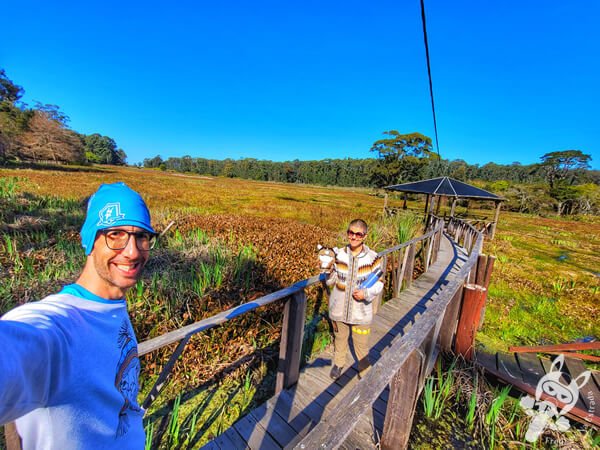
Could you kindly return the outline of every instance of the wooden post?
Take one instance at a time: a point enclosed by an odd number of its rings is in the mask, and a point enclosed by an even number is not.
[[[406,210],[407,208],[407,194],[405,191],[403,200],[403,210]]]
[[[412,284],[412,277],[415,264],[415,243],[410,244],[407,250],[408,256],[404,269],[405,284],[408,289]]]
[[[494,218],[489,236],[489,239],[492,240],[494,239],[496,229],[499,217],[501,207],[502,203],[503,202],[499,201],[496,204],[496,209],[495,213]]]
[[[486,272],[487,260],[487,256],[484,254],[480,254],[477,261],[476,266],[476,273],[474,281],[475,284],[482,286],[487,288],[484,283]]]
[[[426,201],[424,213],[425,215],[425,223],[427,223],[429,207],[430,198],[430,194],[426,194]]]
[[[419,392],[421,392],[425,382],[425,377],[432,371],[438,356],[440,347],[440,332],[444,317],[444,314],[440,314],[436,323],[435,327],[433,327],[429,335],[422,343],[421,347],[423,350],[425,357],[423,363],[424,371],[419,379]]]
[[[177,360],[184,350],[191,336],[186,336],[181,340],[173,353],[161,371],[156,381],[144,400],[142,404],[142,408],[147,409],[158,396],[168,379]]]
[[[455,209],[457,200],[456,196],[455,198],[453,198],[451,206],[450,217],[454,218]]]
[[[380,448],[383,450],[399,450],[407,448],[407,446],[413,421],[418,395],[418,383],[412,381],[419,378],[422,365],[422,355],[415,349],[411,354],[394,377],[390,385],[390,391],[387,406]]]
[[[486,308],[487,294],[487,289],[488,289],[495,260],[495,256],[489,255],[486,258],[484,254],[479,257],[483,256],[483,262],[480,264],[478,259],[478,266],[476,279],[478,284],[486,288],[486,291],[484,300],[484,304],[481,312],[480,319],[478,326],[478,331],[482,328],[484,320]]]
[[[393,296],[394,298],[398,297],[401,290],[402,275],[403,265],[403,255],[407,252],[402,248],[398,250],[396,257],[396,269],[394,275],[393,286]]]
[[[290,296],[285,303],[281,337],[278,369],[276,379],[276,385],[275,392],[278,393],[294,384],[298,381],[302,348],[306,307],[306,295],[303,289]]]
[[[384,198],[383,215],[385,218],[387,209],[388,201],[388,194],[386,191]]]
[[[395,297],[399,297],[400,293],[402,289],[402,283],[405,276],[406,268],[409,255],[409,248],[405,247],[403,251],[403,259],[401,264],[398,269],[398,273],[397,290],[395,293]]]
[[[373,306],[373,315],[376,315],[381,304],[383,298],[383,294],[384,292],[382,289],[382,292],[374,299],[372,304]],[[382,259],[381,265],[383,272],[382,278],[385,286],[385,279],[387,275],[387,255],[384,255]],[[393,276],[393,267],[392,269],[392,278]]]
[[[440,333],[440,346],[443,351],[449,351],[453,349],[453,342],[457,327],[459,314],[461,307],[461,303],[463,296],[463,287],[461,286],[455,293],[447,307],[445,312],[441,330]]]
[[[427,272],[429,268],[429,258],[431,246],[430,238],[428,238],[423,241],[422,242],[422,246],[423,262],[424,272]]]
[[[456,337],[455,348],[456,353],[461,354],[467,360],[471,360],[473,353],[473,348],[476,331],[480,321],[481,310],[485,301],[486,288],[473,284],[468,284],[464,286],[463,306],[460,315]]]

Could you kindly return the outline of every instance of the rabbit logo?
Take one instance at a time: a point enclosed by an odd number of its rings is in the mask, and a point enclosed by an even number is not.
[[[553,361],[550,371],[541,378],[537,384],[535,399],[529,395],[522,398],[520,404],[525,410],[527,414],[533,417],[525,436],[526,440],[530,442],[535,442],[547,427],[553,430],[564,431],[568,430],[570,426],[569,420],[564,415],[570,411],[577,402],[580,390],[589,380],[591,376],[591,371],[585,371],[567,384],[560,378],[565,374],[561,371],[564,363],[564,355],[560,355]],[[542,393],[550,397],[542,401]]]

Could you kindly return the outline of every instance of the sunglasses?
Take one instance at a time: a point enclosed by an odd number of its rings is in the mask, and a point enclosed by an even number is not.
[[[366,233],[362,232],[355,232],[351,230],[347,230],[347,233],[348,237],[356,236],[356,237],[360,238],[364,238],[366,235]]]

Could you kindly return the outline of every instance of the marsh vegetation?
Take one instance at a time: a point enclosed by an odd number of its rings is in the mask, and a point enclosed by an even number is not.
[[[345,223],[362,216],[373,224],[368,242],[378,251],[413,236],[420,222],[413,213],[398,219],[381,219],[383,199],[368,189],[329,188],[177,174],[147,169],[83,167],[77,171],[22,169],[0,169],[0,313],[21,303],[42,298],[75,279],[84,261],[78,234],[84,215],[86,197],[102,182],[123,181],[140,192],[149,203],[157,230],[162,231],[172,220],[176,223],[159,241],[143,279],[128,293],[128,304],[139,342],[207,317],[315,274],[316,244],[342,245]],[[575,220],[502,213],[496,240],[485,243],[484,252],[498,256],[489,294],[485,322],[478,336],[479,344],[493,351],[506,349],[510,345],[557,343],[600,336],[598,315],[600,292],[600,219],[584,215]],[[275,305],[244,315],[192,339],[167,388],[146,416],[149,448],[194,448],[207,441],[272,393],[282,306]],[[451,423],[455,417],[468,432],[463,442],[503,445],[521,440],[522,428],[516,430],[514,404],[502,391],[482,394],[482,378],[455,364],[452,370],[437,370],[423,393],[423,416],[414,429],[414,444],[424,443],[424,428],[435,430],[431,423]],[[310,289],[305,354],[324,349],[329,343],[329,327],[323,318],[327,303],[321,288]],[[143,358],[142,400],[165,361],[165,352],[159,351]],[[422,204],[409,200],[409,210],[420,211]],[[445,411],[453,411],[448,421]],[[438,439],[447,438],[441,430]],[[498,412],[490,413],[493,404]]]

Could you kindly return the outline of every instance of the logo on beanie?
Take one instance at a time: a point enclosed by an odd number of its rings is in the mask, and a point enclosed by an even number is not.
[[[100,219],[96,226],[109,226],[113,224],[118,220],[123,219],[126,215],[121,214],[120,207],[120,203],[108,203],[100,210],[98,214]]]

